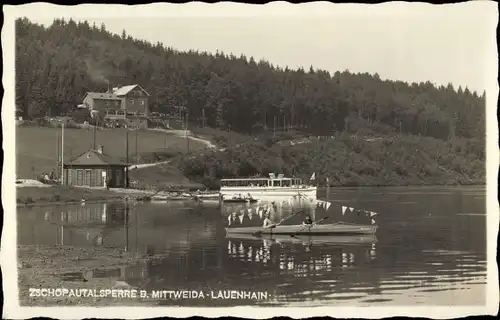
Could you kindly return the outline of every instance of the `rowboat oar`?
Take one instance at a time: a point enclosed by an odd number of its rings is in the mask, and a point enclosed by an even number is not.
[[[304,228],[299,231],[300,232],[306,228],[309,228],[309,230],[316,224],[329,218],[329,216],[327,216],[323,218],[315,222],[314,222],[310,225],[305,225]],[[294,237],[296,236],[292,234],[292,235],[289,236]]]
[[[274,228],[282,223],[286,220],[298,214],[303,212],[304,211],[299,211],[289,216],[282,219],[277,223],[268,227],[269,228]]]
[[[280,220],[279,222],[272,225],[268,227],[265,227],[270,229],[272,229],[271,230],[275,228],[286,220],[298,214],[303,212],[304,211],[299,211],[291,215]],[[260,235],[262,232],[263,231],[258,231],[252,234],[255,236],[256,235]]]

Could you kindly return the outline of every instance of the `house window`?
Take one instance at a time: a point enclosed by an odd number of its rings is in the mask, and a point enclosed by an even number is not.
[[[115,176],[116,178],[116,186],[118,186],[118,187],[122,185],[122,180],[121,171],[122,170],[118,169],[114,172],[116,172]]]
[[[134,100],[133,99],[129,99],[129,104],[133,105],[134,104]]]
[[[95,171],[94,169],[91,175],[90,184],[92,186],[96,186],[97,184],[96,177],[97,179],[96,175],[97,175],[96,169]]]
[[[124,114],[125,116],[125,112],[123,111],[117,111],[117,115],[123,116]]]
[[[76,169],[77,174],[76,181],[76,185],[78,186],[82,186],[83,184],[83,171],[82,169],[78,169],[77,171]]]
[[[115,105],[117,106],[120,106],[120,101],[115,101]]]
[[[92,186],[91,184],[91,180],[92,170],[88,169],[87,169],[85,171],[85,185]]]
[[[105,105],[108,106],[109,106],[110,102],[109,104],[109,101],[105,101]]]
[[[65,169],[65,176],[67,180],[67,185],[72,185],[73,181],[72,182],[73,174],[73,170],[71,170]]]
[[[145,101],[144,100],[140,100],[140,105],[144,105]]]

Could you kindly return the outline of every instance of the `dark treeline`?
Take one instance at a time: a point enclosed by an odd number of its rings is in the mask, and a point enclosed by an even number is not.
[[[277,144],[271,145],[257,141],[230,147],[225,151],[216,151],[204,152],[196,156],[187,155],[180,159],[178,164],[188,178],[218,189],[219,178],[227,177],[243,177],[261,175],[265,176],[270,172],[299,177],[307,181],[312,173],[316,173],[316,181],[319,185],[346,186],[387,185],[398,185],[485,184],[485,144],[477,139],[456,139],[445,141],[434,138],[400,134],[373,139],[358,136],[340,135],[334,138],[312,139],[307,143],[284,146]],[[330,179],[327,183],[326,178]]]
[[[16,103],[26,117],[68,114],[80,103],[86,91],[105,91],[108,87],[138,83],[152,95],[150,104],[153,111],[168,112],[175,106],[188,107],[190,119],[194,121],[205,114],[207,126],[247,133],[256,133],[265,129],[274,130],[293,129],[316,135],[332,135],[338,132],[359,132],[384,134],[399,133],[428,136],[445,140],[451,137],[485,138],[485,94],[459,88],[457,92],[452,85],[435,87],[431,82],[409,84],[399,81],[383,81],[376,75],[351,73],[347,71],[331,73],[313,68],[293,70],[274,66],[268,62],[219,52],[214,55],[198,51],[180,52],[161,44],[134,39],[124,31],[121,35],[110,33],[104,25],[97,26],[71,20],[57,19],[47,29],[24,18],[16,21]]]

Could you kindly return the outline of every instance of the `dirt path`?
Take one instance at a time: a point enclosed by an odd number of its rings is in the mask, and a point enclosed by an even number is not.
[[[129,166],[128,169],[129,171],[132,170],[147,168],[170,163],[172,161],[170,160],[165,160],[167,161],[162,161],[151,163],[138,164]],[[188,133],[188,138],[192,140],[200,142],[204,144],[209,148],[216,148],[216,145],[211,142],[211,141],[204,139],[196,137],[190,136],[191,132],[189,130]],[[185,137],[187,131],[183,130],[176,130],[174,129],[170,130],[155,128],[154,129],[150,129],[148,130],[155,131],[163,132],[168,133],[172,133],[179,136],[184,137]]]
[[[163,161],[151,163],[138,164],[129,166],[128,169],[129,171],[137,169],[141,169],[145,168],[152,167],[164,164],[166,164],[170,163],[171,160],[166,160],[168,161]]]
[[[217,148],[217,146],[210,141],[209,140],[196,137],[192,136],[192,135],[191,131],[187,130],[188,137],[189,139],[200,142],[204,144],[209,148]],[[168,133],[172,133],[182,137],[186,137],[186,131],[184,130],[170,129],[169,130],[157,128],[152,128],[151,131],[156,131]]]

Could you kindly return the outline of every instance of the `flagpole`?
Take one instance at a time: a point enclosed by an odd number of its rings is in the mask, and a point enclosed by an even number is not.
[[[129,144],[128,137],[129,129],[127,125],[126,130],[126,173],[125,171],[126,176],[125,179],[126,179],[125,183],[125,187],[128,188],[129,186],[129,165]]]
[[[64,185],[64,122],[62,122],[61,145],[61,185]]]

